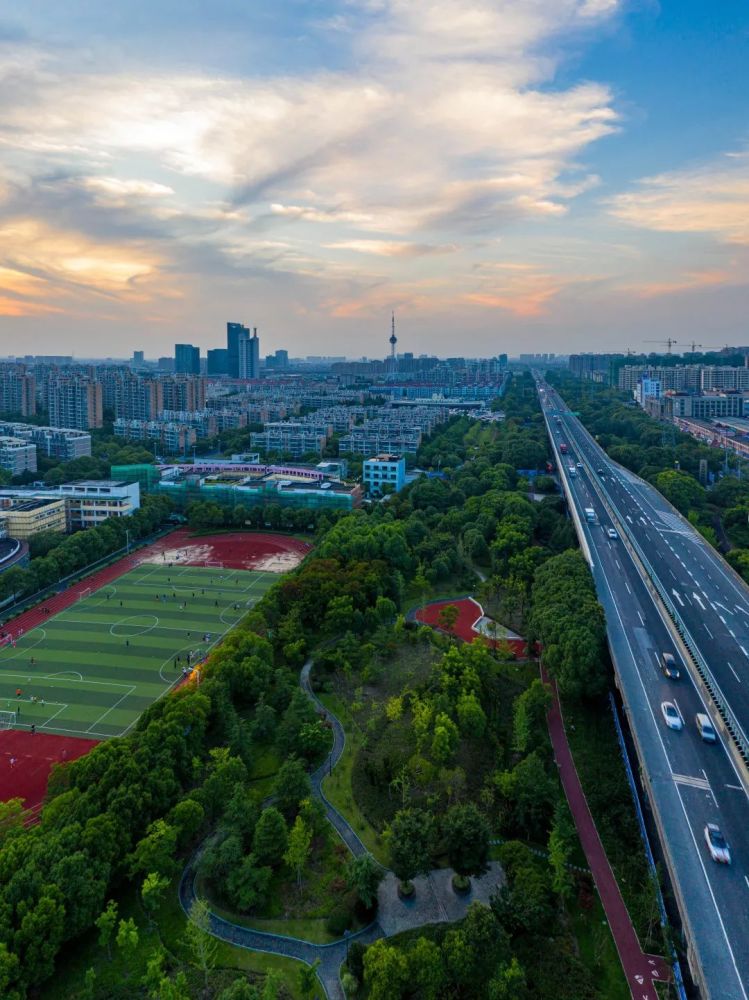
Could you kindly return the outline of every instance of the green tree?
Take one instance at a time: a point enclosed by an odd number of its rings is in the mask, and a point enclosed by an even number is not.
[[[142,884],[141,889],[141,898],[144,909],[148,917],[149,922],[153,927],[154,917],[164,893],[170,884],[168,879],[153,872],[147,875]]]
[[[431,750],[434,760],[443,765],[448,763],[454,755],[458,743],[459,735],[458,730],[455,724],[446,713],[440,711],[435,718]]]
[[[449,863],[458,875],[466,877],[483,875],[488,869],[490,830],[487,820],[474,804],[454,805],[447,813],[443,826],[443,831],[446,842]]]
[[[138,948],[139,942],[139,935],[137,927],[133,919],[129,918],[120,920],[117,931],[116,942],[119,949],[122,953],[127,977],[130,971],[130,964]]]
[[[443,959],[440,949],[436,943],[424,937],[419,937],[407,952],[408,978],[420,1000],[437,1000],[444,995],[444,989],[446,985],[446,976]]]
[[[298,815],[288,837],[287,849],[284,855],[284,861],[296,873],[297,887],[301,890],[303,872],[309,860],[311,849],[312,833],[304,822],[302,817]]]
[[[384,870],[369,853],[350,859],[346,869],[346,877],[349,887],[355,891],[364,906],[369,909],[374,905],[377,899],[378,888],[385,874]]]
[[[575,841],[575,829],[566,803],[560,802],[555,810],[554,821],[549,836],[548,846],[549,862],[552,874],[552,890],[563,899],[569,899],[574,891],[575,883],[570,866],[570,862]]]
[[[548,745],[548,731],[546,723],[546,716],[552,701],[551,691],[537,678],[531,682],[530,686],[515,699],[513,710],[513,738],[514,748],[522,754],[538,746]]]
[[[131,874],[155,872],[168,879],[174,876],[178,870],[177,853],[177,830],[163,819],[158,819],[151,824],[145,837],[139,841],[130,860],[130,866]]]
[[[514,956],[509,965],[503,966],[492,978],[488,985],[488,991],[487,1000],[525,1000],[528,996],[527,982],[523,968]]]
[[[431,851],[433,839],[433,820],[431,814],[419,809],[405,809],[398,812],[391,823],[388,836],[391,865],[393,871],[400,882],[404,891],[412,891],[411,880],[419,874],[428,874],[431,866]]]
[[[232,869],[228,875],[226,885],[231,900],[238,909],[244,912],[250,912],[262,906],[267,897],[272,877],[272,869],[267,866],[260,866],[255,854],[250,854],[242,860],[240,864]]]
[[[299,988],[304,998],[310,998],[316,990],[318,986],[317,970],[320,964],[320,959],[316,959],[312,965],[303,965],[299,968],[298,977]]]
[[[218,945],[217,939],[210,932],[210,912],[206,902],[201,899],[196,899],[191,906],[188,920],[186,924],[185,939],[188,949],[204,977],[204,985],[207,990],[209,973],[215,964]]]
[[[456,624],[460,614],[458,607],[453,604],[449,604],[440,609],[437,619],[439,627],[451,635]]]
[[[113,900],[109,900],[106,907],[95,921],[95,924],[99,932],[98,942],[99,946],[107,950],[107,956],[110,961],[112,957],[111,950],[111,943],[114,931],[117,924],[118,914],[118,908],[117,903]]]
[[[310,795],[311,786],[309,777],[302,762],[296,758],[292,758],[284,762],[277,774],[273,787],[273,793],[278,809],[287,816],[291,817],[298,811],[299,803]]]
[[[368,988],[370,1000],[398,1000],[403,994],[409,983],[409,971],[408,962],[402,951],[396,947],[387,943],[383,938],[374,942],[364,953],[364,981]]]
[[[94,1000],[96,992],[96,973],[94,968],[90,967],[85,971],[83,987],[79,995],[81,1000]]]
[[[484,736],[486,729],[486,716],[478,698],[473,691],[463,691],[458,698],[457,707],[458,720],[461,732],[465,737],[473,739],[480,739]]]
[[[259,865],[277,865],[282,859],[287,846],[288,834],[285,820],[281,813],[275,807],[271,806],[264,809],[261,814],[255,829],[253,839],[253,852]]]

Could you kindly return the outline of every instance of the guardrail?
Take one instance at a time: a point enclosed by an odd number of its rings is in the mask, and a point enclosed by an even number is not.
[[[655,573],[653,567],[631,529],[614,502],[601,488],[597,473],[593,470],[585,453],[580,453],[579,458],[587,468],[592,485],[610,516],[617,523],[620,532],[632,547],[646,572],[651,583],[681,638],[707,691],[733,742],[745,767],[749,770],[749,738],[731,710],[719,685],[674,603]],[[598,448],[587,430],[580,424],[580,431]],[[612,461],[606,456],[608,464]]]

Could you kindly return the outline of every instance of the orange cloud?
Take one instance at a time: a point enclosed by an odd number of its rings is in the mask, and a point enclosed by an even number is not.
[[[626,286],[624,290],[633,294],[642,299],[648,299],[660,296],[698,290],[702,288],[734,283],[736,279],[730,271],[705,271],[703,272],[689,272],[682,278],[671,281],[653,282],[648,282]]]

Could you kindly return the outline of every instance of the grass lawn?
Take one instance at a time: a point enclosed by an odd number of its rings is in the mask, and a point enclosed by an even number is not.
[[[629,1000],[630,993],[611,932],[598,896],[593,894],[589,909],[576,904],[569,915],[570,928],[576,940],[580,957],[586,967],[593,971],[601,996],[607,1000]]]
[[[356,755],[364,739],[346,704],[337,695],[321,693],[319,697],[324,706],[335,714],[343,726],[346,738],[346,743],[343,753],[332,774],[324,778],[322,788],[326,797],[337,810],[345,817],[367,848],[380,863],[388,865],[388,854],[381,836],[367,820],[356,804],[352,788],[352,776]]]
[[[87,596],[20,637],[15,645],[0,648],[0,710],[22,708],[21,725],[35,724],[39,732],[100,738],[125,735],[145,709],[181,679],[181,668],[190,653],[195,665],[278,579],[278,574],[253,571],[143,563],[123,576]],[[24,693],[19,700],[15,694],[18,688]]]
[[[105,949],[99,946],[95,929],[68,945],[66,951],[61,952],[54,974],[38,991],[38,1000],[72,1000],[82,992],[86,970],[92,967],[96,974],[95,1000],[109,1000],[114,997],[139,994],[126,992],[128,982],[134,990],[144,974],[149,960],[161,943],[167,954],[166,966],[170,973],[184,972],[188,980],[190,996],[196,999],[204,997],[202,973],[192,964],[184,943],[186,919],[177,900],[177,877],[170,886],[157,913],[155,927],[148,924],[133,887],[116,896],[121,919],[133,918],[138,928],[139,946],[129,968],[113,942],[111,961]],[[281,995],[286,1000],[303,1000],[298,984],[298,975],[301,964],[291,959],[236,947],[223,942],[217,942],[215,965],[210,975],[208,996],[213,997],[240,976],[261,986],[267,972],[277,973],[283,987]]]

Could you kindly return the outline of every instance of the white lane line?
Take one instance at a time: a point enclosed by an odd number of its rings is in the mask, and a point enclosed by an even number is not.
[[[732,638],[736,639],[735,633],[730,629],[728,629],[728,631]]]
[[[739,647],[744,655],[748,657],[749,657],[749,654],[743,645],[740,645]]]
[[[726,624],[726,620],[723,616],[719,614],[718,616],[720,620],[724,625]]]
[[[673,579],[675,580],[677,579],[675,575],[671,569],[669,568],[668,572],[669,572]]]
[[[673,773],[672,777],[675,783],[709,791],[711,790],[710,785],[706,778],[700,778],[698,777]]]
[[[714,637],[705,623],[704,627],[710,639],[711,639]]]
[[[720,608],[728,614],[733,615],[733,612],[718,601],[715,602],[715,605]]]
[[[683,601],[678,591],[674,588],[672,588],[672,593],[676,598],[681,606],[683,607],[685,606]]]
[[[749,888],[749,876],[745,875],[744,878],[747,885]]]
[[[725,787],[732,790],[737,790],[742,792],[744,791],[743,787],[739,785],[735,785],[726,783]]]
[[[730,662],[727,661],[727,664],[737,681],[737,682],[741,683],[741,681],[738,675]]]
[[[735,605],[736,609],[740,612],[746,616],[749,616],[749,611],[738,605]]]
[[[627,592],[628,592],[631,596],[632,592],[626,580],[624,581]]]
[[[697,603],[704,612],[705,608],[699,596],[696,592],[692,592],[692,596]]]
[[[637,613],[643,627],[645,626],[645,622],[643,617],[639,609]]]

